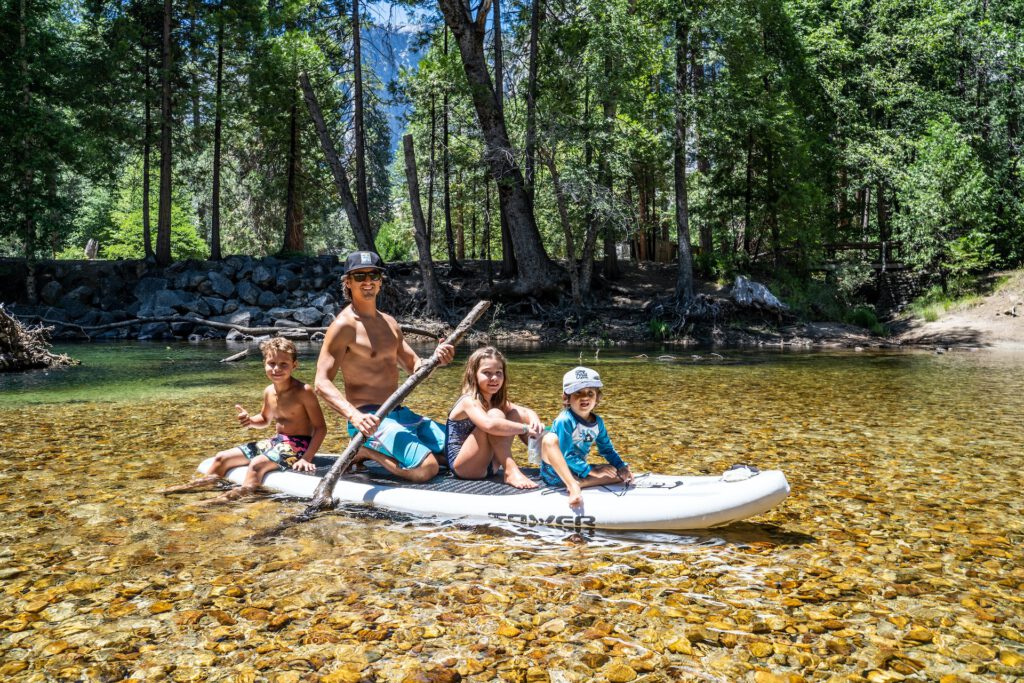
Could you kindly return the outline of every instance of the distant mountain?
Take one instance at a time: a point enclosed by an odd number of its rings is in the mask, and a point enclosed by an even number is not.
[[[405,126],[404,117],[410,108],[406,103],[394,101],[387,88],[395,83],[402,68],[415,68],[424,52],[415,46],[417,35],[413,27],[383,28],[374,26],[365,31],[363,38],[364,44],[363,51],[364,69],[371,70],[376,74],[383,86],[383,90],[379,94],[386,104],[391,132],[392,149],[397,149]]]

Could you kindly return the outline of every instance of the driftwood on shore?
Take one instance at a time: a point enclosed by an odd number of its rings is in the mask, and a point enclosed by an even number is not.
[[[19,316],[26,319],[30,319],[51,325],[60,326],[79,331],[85,339],[91,340],[90,332],[97,332],[124,327],[154,323],[190,323],[207,326],[214,329],[233,330],[245,335],[253,336],[276,335],[299,332],[310,336],[316,333],[325,333],[328,328],[303,326],[285,327],[248,327],[235,324],[209,320],[193,316],[147,317],[97,325],[81,325],[65,321],[50,319],[39,316]],[[436,339],[440,336],[438,332],[403,324],[399,326],[404,334],[412,334]]]
[[[72,365],[77,365],[77,361],[64,354],[54,354],[50,352],[47,335],[50,329],[41,325],[34,327],[26,327],[18,320],[7,313],[2,304],[0,304],[0,371],[18,371],[30,369]]]

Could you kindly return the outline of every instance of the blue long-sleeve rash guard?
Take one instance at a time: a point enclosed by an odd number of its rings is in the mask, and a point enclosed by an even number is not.
[[[566,407],[553,422],[550,431],[558,436],[560,449],[564,456],[567,464],[574,475],[581,479],[590,475],[591,467],[587,460],[592,447],[596,444],[599,454],[617,469],[624,468],[626,464],[615,449],[609,437],[602,418],[594,414],[592,422],[585,421]]]

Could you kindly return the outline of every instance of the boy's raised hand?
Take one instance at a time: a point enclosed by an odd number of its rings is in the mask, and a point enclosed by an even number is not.
[[[235,408],[238,412],[237,418],[241,427],[249,427],[251,423],[251,418],[247,411],[239,404],[235,404]]]

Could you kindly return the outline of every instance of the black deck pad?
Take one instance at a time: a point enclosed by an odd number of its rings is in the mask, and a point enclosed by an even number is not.
[[[482,480],[470,480],[458,479],[447,470],[443,470],[436,476],[427,482],[415,483],[399,478],[373,463],[366,463],[367,466],[356,471],[351,470],[343,476],[344,480],[392,487],[477,495],[514,495],[528,493],[532,489],[519,489],[504,483],[500,475]],[[336,460],[336,457],[318,455],[313,458],[317,469],[315,473],[309,473],[310,476],[324,477]],[[520,468],[523,473],[543,488],[546,484],[539,478],[539,470],[535,468]]]

